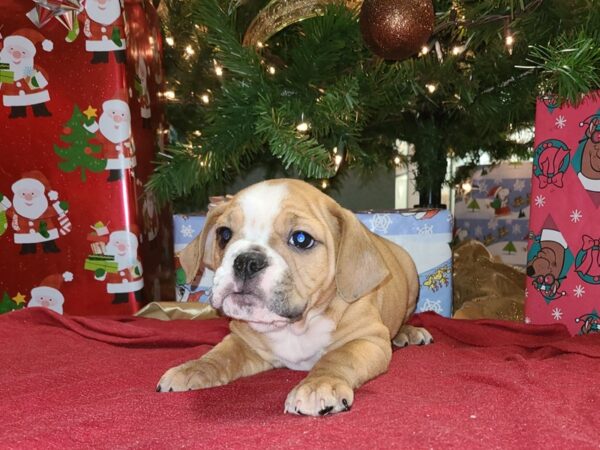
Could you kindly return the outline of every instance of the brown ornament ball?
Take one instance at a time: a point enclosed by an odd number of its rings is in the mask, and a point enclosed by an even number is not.
[[[368,47],[377,55],[385,59],[396,60],[402,60],[417,53],[428,40],[434,29],[434,10],[431,0],[364,0],[360,12],[360,27],[363,38]]]

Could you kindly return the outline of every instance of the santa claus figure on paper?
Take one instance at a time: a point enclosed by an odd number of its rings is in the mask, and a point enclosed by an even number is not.
[[[102,106],[102,112],[98,121],[84,127],[93,133],[95,133],[103,148],[103,156],[107,160],[106,168],[109,172],[108,181],[117,181],[121,179],[124,170],[136,167],[135,149],[131,135],[131,116],[129,106],[125,101],[118,99],[112,99],[104,102]]]
[[[136,73],[135,88],[140,106],[140,114],[142,121],[143,128],[150,128],[151,109],[150,102],[150,97],[148,89],[148,83],[149,69],[141,53],[138,57],[138,61],[136,65]]]
[[[35,287],[31,290],[31,298],[26,307],[45,307],[59,314],[63,314],[64,297],[60,289],[63,282],[71,282],[73,279],[73,274],[70,272],[65,272],[62,274],[55,274],[45,277],[39,286]]]
[[[490,206],[494,209],[496,216],[502,216],[510,214],[510,208],[508,204],[510,191],[505,187],[500,186],[496,186],[489,191],[488,196],[493,198],[492,202],[490,202]]]
[[[12,185],[13,198],[12,205],[7,212],[14,235],[14,242],[21,245],[21,254],[36,253],[37,244],[41,244],[44,253],[55,253],[60,251],[55,241],[70,232],[72,227],[70,220],[67,216],[68,203],[59,201],[57,192],[52,190],[46,177],[40,171],[32,171],[24,174],[22,178]]]
[[[10,109],[9,119],[27,117],[27,106],[31,107],[34,117],[52,116],[46,105],[50,100],[50,95],[48,89],[48,75],[44,69],[35,63],[35,57],[39,47],[48,52],[52,51],[53,43],[49,40],[44,38],[39,31],[32,29],[21,29],[0,40],[0,67],[3,72],[0,82],[0,91],[2,95],[2,104]]]
[[[113,302],[115,304],[129,302],[129,293],[134,293],[135,299],[142,302],[142,291],[144,284],[142,276],[142,266],[138,258],[138,239],[135,233],[129,230],[119,230],[111,233],[105,249],[104,255],[113,256],[113,260],[117,263],[117,269],[115,272],[99,269],[95,271],[95,279],[101,281],[105,281],[107,292],[114,295]]]
[[[124,22],[122,12],[122,6],[120,0],[86,0],[84,10],[83,32],[86,37],[86,51],[93,53],[91,64],[109,63],[109,53],[113,54],[117,62],[122,64],[126,62],[126,41],[124,29]]]

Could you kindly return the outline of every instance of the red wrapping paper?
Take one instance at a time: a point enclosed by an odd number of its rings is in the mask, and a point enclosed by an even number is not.
[[[533,164],[529,244],[525,312],[527,321],[538,324],[561,322],[567,326],[572,334],[600,333],[600,245],[598,229],[600,213],[600,101],[597,93],[588,96],[577,106],[568,105],[558,108],[554,97],[546,97],[538,101],[536,113],[536,131]]]
[[[1,34],[0,47],[0,144],[2,152],[0,191],[0,313],[31,306],[43,306],[60,313],[79,314],[125,314],[135,311],[147,301],[172,298],[172,239],[170,213],[157,209],[156,200],[142,188],[151,172],[154,154],[164,143],[164,115],[158,99],[163,77],[161,62],[161,39],[158,17],[150,2],[139,0],[86,0],[67,12],[77,19],[69,25],[65,11],[50,12],[28,0],[8,0],[0,11]],[[35,21],[36,7],[40,17],[49,15],[49,20],[39,28]]]

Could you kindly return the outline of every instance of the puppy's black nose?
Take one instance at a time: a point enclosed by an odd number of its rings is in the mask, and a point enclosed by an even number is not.
[[[233,265],[235,275],[242,280],[250,279],[267,266],[267,257],[262,253],[254,251],[239,254],[235,259]]]

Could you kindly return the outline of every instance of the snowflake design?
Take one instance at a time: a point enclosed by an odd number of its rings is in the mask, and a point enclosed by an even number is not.
[[[392,221],[388,214],[374,214],[371,220],[371,231],[376,233],[387,234],[388,229]]]
[[[559,115],[556,119],[555,122],[555,126],[560,129],[566,128],[565,127],[567,123],[567,120],[563,115]]]
[[[513,234],[520,234],[522,230],[521,229],[521,225],[517,223],[513,225],[512,230]]]
[[[541,207],[545,206],[546,201],[545,197],[541,195],[537,195],[535,198],[535,204],[537,207]]]
[[[481,236],[483,235],[483,231],[481,226],[477,226],[475,229],[475,235],[477,236]]]
[[[573,290],[574,296],[577,298],[582,298],[585,293],[585,287],[581,285],[577,285]]]
[[[69,282],[73,281],[74,277],[73,273],[68,271],[66,272],[64,272],[62,276],[63,276],[64,281]]]
[[[417,227],[418,234],[421,235],[432,235],[433,233],[433,225],[424,224],[422,227]]]
[[[570,213],[571,222],[576,223],[577,223],[581,220],[583,215],[581,210],[575,209]]]
[[[425,300],[419,309],[419,312],[430,311],[437,312],[435,313],[442,314],[443,310],[441,303],[441,300],[435,300],[425,299]]]
[[[486,193],[488,189],[487,188],[487,183],[483,180],[478,183],[478,185],[479,191],[482,192]]]
[[[487,224],[488,231],[489,230],[494,230],[496,227],[496,221],[493,217]]]
[[[558,321],[562,319],[563,314],[561,309],[559,308],[554,308],[552,312],[553,319]]]
[[[463,227],[468,229],[468,227],[469,229],[471,225],[470,222],[465,222],[463,225]]]
[[[183,237],[188,238],[192,238],[194,234],[195,230],[193,229],[191,225],[185,224],[183,224],[180,229],[180,232]]]
[[[525,187],[525,180],[523,179],[517,179],[514,184],[513,187],[513,191],[523,191]]]

